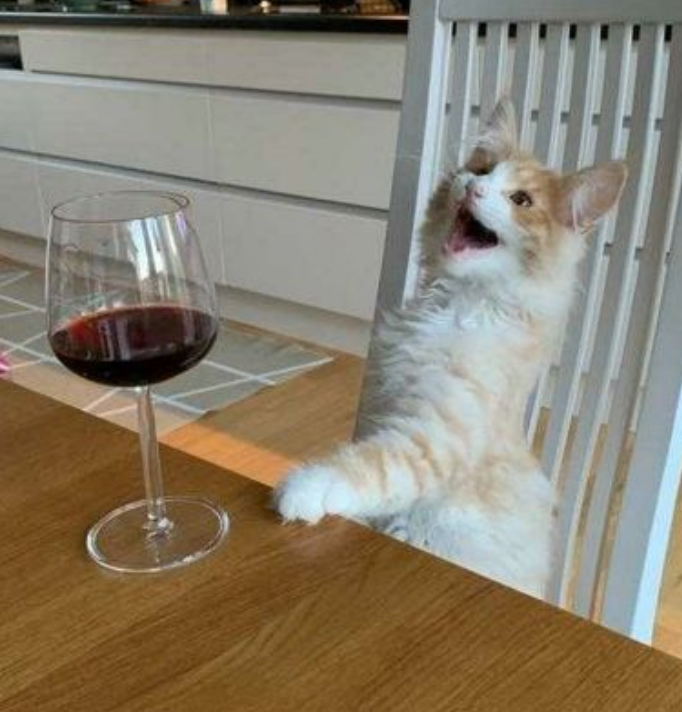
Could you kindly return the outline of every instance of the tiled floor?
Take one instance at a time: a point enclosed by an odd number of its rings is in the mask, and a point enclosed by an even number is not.
[[[253,394],[265,387],[273,387],[309,369],[330,361],[328,356],[306,349],[282,339],[240,330],[236,327],[224,325],[210,354],[196,367],[178,377],[154,387],[158,432],[164,434],[199,417],[208,411],[222,409]],[[90,382],[71,374],[54,357],[45,334],[43,275],[41,271],[0,261],[0,351],[10,363],[9,377],[15,382],[132,429],[136,428],[135,394],[125,389],[112,389]]]

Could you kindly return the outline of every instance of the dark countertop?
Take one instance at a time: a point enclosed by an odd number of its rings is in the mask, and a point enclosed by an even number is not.
[[[43,3],[22,6],[0,2],[0,23],[51,26],[74,26],[195,28],[332,32],[399,34],[407,33],[407,14],[377,15],[364,15],[354,11],[291,11],[284,8],[264,13],[260,8],[235,7],[223,12],[202,10],[197,2],[177,6],[161,5],[139,5],[113,2],[88,5],[84,3],[78,4]]]

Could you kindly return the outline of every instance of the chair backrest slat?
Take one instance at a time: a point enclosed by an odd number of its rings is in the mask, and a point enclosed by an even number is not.
[[[458,23],[451,58],[450,85],[448,96],[449,118],[446,134],[445,149],[450,151],[451,165],[459,166],[464,160],[469,148],[468,142],[471,138],[470,122],[474,90],[477,49],[478,27],[477,23],[469,22]]]
[[[518,26],[515,48],[511,94],[511,98],[516,110],[520,141],[520,145],[530,145],[531,136],[532,116],[536,91],[536,85],[540,60],[540,23],[530,23]]]
[[[508,92],[508,88],[505,83],[505,72],[507,64],[508,38],[509,28],[508,23],[490,23],[487,27],[485,41],[479,105],[480,109],[480,116],[482,120],[491,114],[498,97]]]
[[[559,135],[562,119],[562,112],[567,93],[569,76],[568,75],[570,40],[570,26],[552,24],[548,26],[545,47],[544,66],[535,143],[534,148],[538,159],[549,165],[556,165],[559,157]]]
[[[574,47],[573,68],[567,129],[562,166],[563,172],[570,172],[590,161],[592,157],[589,153],[588,146],[594,116],[596,112],[596,104],[595,90],[597,82],[597,69],[600,51],[600,27],[596,25],[577,25]]]

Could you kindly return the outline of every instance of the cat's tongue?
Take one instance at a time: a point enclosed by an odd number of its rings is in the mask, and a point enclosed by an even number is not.
[[[462,210],[457,215],[450,235],[445,244],[445,250],[451,253],[458,254],[468,250],[479,250],[492,248],[500,243],[495,233],[487,228],[477,220],[466,210]]]
[[[472,241],[471,237],[466,235],[462,228],[462,226],[456,223],[452,233],[447,241],[447,247],[450,252],[458,253],[463,251],[472,245]]]

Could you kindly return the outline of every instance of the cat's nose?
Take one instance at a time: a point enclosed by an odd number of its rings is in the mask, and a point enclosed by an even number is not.
[[[475,180],[471,180],[468,184],[466,188],[467,197],[470,199],[475,198],[481,198],[485,196],[485,187]]]

